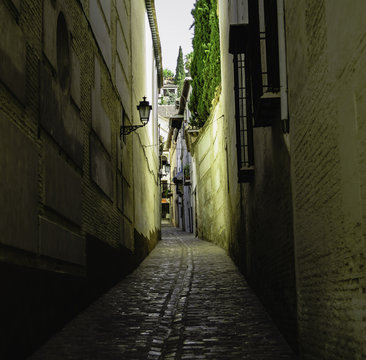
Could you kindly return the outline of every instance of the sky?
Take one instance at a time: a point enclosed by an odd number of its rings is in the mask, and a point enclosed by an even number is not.
[[[162,55],[163,69],[167,68],[175,72],[179,48],[181,45],[183,53],[183,58],[188,53],[192,51],[192,47],[193,29],[189,30],[193,22],[193,18],[191,14],[195,1],[196,0],[155,0],[155,6],[162,51]]]

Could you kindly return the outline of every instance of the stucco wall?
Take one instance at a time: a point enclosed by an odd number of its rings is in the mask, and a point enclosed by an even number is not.
[[[157,119],[158,115],[157,110],[157,94],[154,90],[154,84],[157,91],[156,80],[150,75],[153,71],[154,62],[145,60],[153,58],[151,34],[147,17],[140,16],[145,10],[145,1],[136,1],[131,1],[132,31],[131,50],[133,59],[132,66],[133,75],[132,84],[132,97],[133,101],[132,110],[132,122],[136,124],[140,123],[138,112],[136,106],[142,99],[144,95],[153,107],[151,115],[151,119],[146,127],[138,130],[129,136],[133,136],[133,148],[134,164],[132,164],[134,180],[134,201],[135,207],[134,214],[135,228],[138,233],[148,240],[148,246],[150,250],[153,248],[158,238],[158,232],[160,228],[160,191],[158,177],[158,146]],[[134,165],[139,163],[139,167]]]
[[[305,359],[329,358],[334,359],[360,359],[366,356],[365,333],[366,329],[365,270],[365,182],[366,178],[365,145],[365,68],[366,27],[364,17],[366,6],[364,1],[303,1],[298,2],[286,1],[288,73],[289,79],[289,108],[291,116],[291,146],[293,194],[294,202],[300,349]]]
[[[211,241],[228,250],[229,246],[228,237],[228,232],[230,228],[230,223],[227,217],[226,199],[227,195],[227,187],[226,164],[223,136],[224,120],[221,111],[220,103],[216,106],[212,117],[201,130],[199,135],[193,146],[193,154],[196,165],[196,200],[197,226],[198,236],[203,239]]]
[[[226,118],[232,119],[223,110],[222,104],[225,100],[225,93],[221,92],[221,100],[215,108],[212,116],[202,129],[193,147],[196,166],[197,222],[198,236],[203,239],[214,242],[228,251],[244,274],[291,345],[296,349],[297,344],[296,301],[292,213],[292,204],[290,174],[290,157],[284,141],[280,120],[270,128],[258,128],[254,130],[255,156],[255,176],[251,183],[238,185],[236,172],[229,178],[227,145],[236,142],[228,136],[225,142],[225,129],[228,124]]]
[[[296,349],[297,343],[296,302],[291,180],[290,173],[290,155],[282,132],[280,119],[270,127],[254,129],[254,143],[255,165],[254,179],[249,183],[238,184],[236,148],[236,133],[235,120],[233,58],[228,49],[229,27],[229,3],[221,0],[219,4],[222,88],[220,98],[212,113],[212,117],[207,121],[193,147],[197,181],[196,191],[197,201],[197,219],[198,235],[203,238],[212,241],[226,249],[234,259],[262,300],[269,312],[292,346]]]

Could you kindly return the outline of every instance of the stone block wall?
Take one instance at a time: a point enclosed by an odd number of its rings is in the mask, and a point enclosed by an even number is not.
[[[158,157],[154,147],[144,147],[148,142],[157,144],[157,117],[152,114],[149,125],[138,133],[120,140],[120,126],[139,122],[136,106],[143,96],[147,96],[151,103],[157,99],[157,85],[150,30],[144,1],[118,0],[0,0],[0,164],[1,168],[0,199],[3,205],[0,211],[0,261],[7,273],[7,280],[2,291],[1,309],[8,306],[13,295],[14,283],[19,285],[26,307],[16,301],[9,309],[19,313],[14,324],[2,322],[0,332],[2,336],[1,358],[9,358],[7,351],[14,348],[16,333],[15,329],[23,328],[23,339],[33,330],[32,342],[24,345],[24,354],[46,336],[50,328],[60,326],[60,322],[47,321],[56,313],[70,314],[70,306],[55,298],[43,296],[45,290],[39,289],[53,279],[64,287],[66,301],[72,303],[72,297],[79,296],[78,308],[133,267],[153,248],[159,237],[159,201],[157,181]],[[44,306],[43,321],[30,321],[26,309],[46,298],[56,306]],[[21,275],[30,282],[33,276],[38,285],[32,291]],[[131,39],[140,39],[139,45],[144,51],[135,48]],[[136,204],[142,187],[147,194]],[[98,278],[92,289],[93,278]],[[140,20],[131,21],[132,16]],[[59,273],[68,274],[60,278]]]
[[[300,352],[304,359],[360,359],[366,356],[365,333],[366,329],[365,266],[366,243],[365,238],[365,117],[366,103],[364,78],[366,69],[366,26],[364,20],[366,5],[363,1],[344,2],[327,0],[317,1],[304,0],[295,4],[291,1],[285,2],[288,68],[291,154],[291,166],[293,194]]]

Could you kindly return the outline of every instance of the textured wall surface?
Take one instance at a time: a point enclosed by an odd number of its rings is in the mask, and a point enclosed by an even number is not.
[[[77,235],[83,239],[87,233],[113,246],[125,245],[133,250],[133,225],[148,239],[150,233],[158,230],[157,153],[155,148],[144,148],[145,144],[154,140],[157,134],[154,116],[148,126],[123,141],[119,138],[119,125],[134,123],[139,120],[136,105],[145,94],[154,103],[156,83],[153,67],[152,41],[147,16],[141,17],[146,12],[144,0],[134,2],[132,6],[130,1],[85,1],[79,4],[68,0],[21,1],[1,0],[0,5],[3,30],[0,45],[1,56],[0,73],[2,143],[4,147],[1,159],[6,181],[2,182],[1,195],[11,208],[1,218],[2,237],[0,243],[35,252],[41,251],[37,238],[39,216],[61,226],[60,239],[70,233],[70,240]],[[142,195],[145,190],[147,195],[137,199],[138,207],[134,206],[135,195]],[[52,253],[57,260],[56,251],[47,251],[47,258]],[[10,236],[15,227],[20,236]],[[131,42],[132,37],[146,40]],[[136,217],[135,213],[145,214],[149,215]],[[85,255],[85,246],[79,250]],[[29,233],[28,239],[20,234]],[[139,20],[132,23],[131,16]],[[134,161],[143,166],[133,166]],[[16,218],[15,213],[24,214]],[[21,226],[14,226],[17,220]],[[68,261],[63,253],[62,259]]]
[[[152,41],[144,0],[81,0],[0,0],[0,164],[1,168],[0,199],[3,205],[0,211],[0,259],[9,276],[2,290],[1,310],[11,305],[11,311],[20,313],[16,318],[1,322],[2,352],[0,357],[7,358],[7,350],[13,348],[16,334],[15,328],[24,328],[23,339],[27,338],[27,332],[35,332],[30,338],[36,342],[46,336],[49,328],[59,326],[62,316],[53,324],[51,320],[56,313],[71,313],[55,293],[44,297],[48,282],[53,276],[56,283],[60,281],[59,271],[66,274],[61,280],[69,302],[75,296],[80,296],[79,306],[100,290],[111,284],[145,257],[158,241],[160,230],[159,196],[157,183],[158,159],[157,147],[145,146],[157,143],[157,113],[152,113],[149,125],[135,134],[120,140],[120,126],[140,122],[136,105],[146,96],[155,109],[157,97],[157,83]],[[26,309],[47,299],[56,306],[44,306],[44,313],[38,312],[44,321],[31,321]],[[11,303],[15,283],[20,287],[19,293],[30,306],[22,306],[20,302]],[[25,278],[38,284],[34,290],[23,281],[21,274],[26,274]],[[25,352],[35,345],[30,341],[22,347]],[[94,280],[94,290],[89,288]]]
[[[290,158],[288,150],[285,144],[280,121],[278,119],[271,127],[259,128],[254,129],[255,172],[253,182],[249,185],[242,185],[244,216],[248,217],[247,224],[247,278],[251,285],[257,292],[269,312],[292,346],[296,349],[297,343],[297,327],[294,248],[292,202],[290,167]]]
[[[365,192],[365,138],[366,94],[365,90],[366,48],[365,2],[360,0],[351,2],[302,0],[298,2],[286,1],[288,74],[289,78],[289,106],[291,122],[291,164],[293,193],[300,351],[304,359],[360,359],[366,357],[365,333],[366,329],[366,289]]]
[[[221,114],[221,107],[219,103],[215,108],[212,118],[206,123],[194,145],[194,156],[197,170],[196,177],[196,200],[197,224],[198,236],[203,239],[211,241],[228,250],[228,233],[230,224],[226,216],[227,209],[226,205],[227,189],[226,164],[223,137],[224,132],[222,130],[224,126],[223,117],[219,118]]]
[[[237,173],[234,91],[233,57],[228,52],[229,36],[228,2],[222,0],[219,5],[221,52],[221,66],[222,88],[219,102],[214,109],[211,120],[207,121],[194,145],[194,158],[197,171],[197,185],[195,189],[197,197],[197,217],[198,235],[221,246],[227,250],[247,277],[251,285],[255,289],[278,326],[295,349],[297,345],[296,299],[291,181],[290,172],[290,155],[283,136],[280,121],[275,122],[271,127],[254,129],[255,174],[252,183],[239,184]]]
[[[197,196],[197,219],[198,237],[213,242],[227,250],[235,260],[240,269],[244,272],[248,280],[291,345],[296,349],[297,345],[296,298],[292,204],[290,174],[290,157],[284,142],[280,120],[269,128],[259,128],[254,130],[255,155],[255,176],[252,183],[236,186],[236,172],[228,182],[227,156],[224,135],[225,123],[221,103],[216,106],[212,119],[205,124],[194,146],[194,156],[197,167],[197,184],[195,189]],[[221,99],[225,99],[225,93],[221,93]],[[228,143],[236,142],[228,137]],[[229,200],[233,192],[233,203]]]

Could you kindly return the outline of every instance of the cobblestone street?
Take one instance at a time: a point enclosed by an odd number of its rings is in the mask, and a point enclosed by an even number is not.
[[[271,322],[254,294],[231,260],[222,249],[210,243],[196,239],[191,235],[169,227],[163,227],[162,232],[163,239],[135,272],[127,277],[82,313],[32,356],[31,360],[42,359],[48,360],[59,359],[104,359],[253,359],[295,359],[294,355]]]

